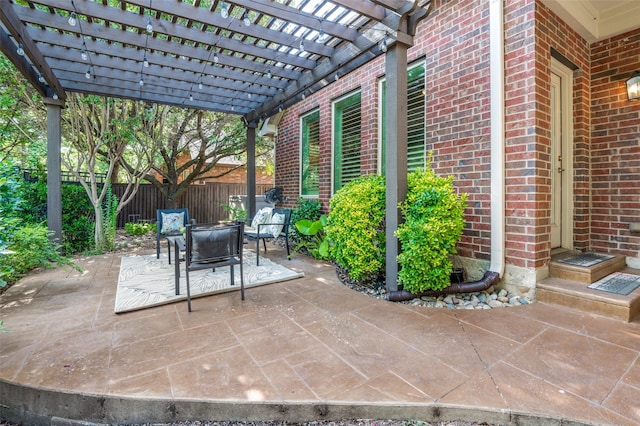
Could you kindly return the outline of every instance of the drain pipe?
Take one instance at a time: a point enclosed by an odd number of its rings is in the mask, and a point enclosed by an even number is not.
[[[504,180],[505,157],[504,150],[505,145],[504,116],[504,33],[503,29],[504,9],[503,0],[490,0],[490,88],[491,104],[490,108],[491,124],[491,191],[490,195],[491,207],[491,260],[489,269],[480,280],[471,282],[455,283],[439,291],[426,291],[418,294],[414,294],[403,290],[389,292],[388,301],[402,301],[424,296],[436,296],[446,294],[481,292],[498,283],[505,270],[505,206],[504,195],[505,191]]]

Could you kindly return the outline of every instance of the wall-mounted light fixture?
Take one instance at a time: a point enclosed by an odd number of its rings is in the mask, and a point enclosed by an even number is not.
[[[635,71],[630,78],[626,80],[626,86],[628,99],[629,101],[640,100],[640,71]]]

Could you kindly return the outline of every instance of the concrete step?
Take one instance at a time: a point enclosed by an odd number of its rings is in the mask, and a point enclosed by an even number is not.
[[[620,295],[599,290],[588,288],[589,283],[554,277],[550,277],[538,283],[537,282],[536,297],[538,301],[565,306],[585,312],[629,322],[633,321],[640,313],[640,287],[627,295]],[[625,268],[619,272],[640,275],[640,269]]]
[[[591,284],[609,275],[614,272],[618,272],[624,269],[626,265],[624,256],[616,255],[609,259],[602,261],[591,266],[583,266],[562,262],[563,260],[580,254],[573,252],[565,252],[553,257],[549,265],[549,273],[550,277],[563,279],[582,283]]]

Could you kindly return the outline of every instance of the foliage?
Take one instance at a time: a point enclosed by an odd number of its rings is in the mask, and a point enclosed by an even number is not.
[[[307,199],[299,196],[291,211],[290,223],[295,224],[301,220],[306,219],[313,222],[319,219],[321,215],[321,202],[317,199]],[[301,243],[308,242],[313,238],[300,233],[295,226],[290,228],[290,239],[296,248]]]
[[[232,204],[222,204],[223,208],[225,212],[227,212],[229,221],[234,221],[240,219],[247,219],[248,214],[247,210]]]
[[[67,254],[80,253],[94,247],[94,214],[92,205],[85,191],[79,184],[62,184],[62,244],[63,252]],[[21,193],[24,208],[21,214],[23,223],[30,224],[47,223],[47,188],[45,180],[41,179],[36,182],[28,182],[23,184]]]
[[[150,233],[156,233],[156,223],[138,222],[129,222],[125,224],[124,229],[127,234],[132,236],[143,235]]]
[[[451,255],[456,253],[455,247],[461,236],[465,225],[464,212],[466,205],[466,194],[457,194],[454,189],[452,176],[446,178],[437,176],[430,167],[430,161],[426,170],[418,170],[408,174],[408,193],[406,199],[399,205],[404,217],[404,223],[400,224],[396,234],[403,249],[397,260],[401,266],[398,279],[404,290],[414,293],[430,290],[440,290],[450,285],[450,275],[452,270]]]
[[[118,198],[113,194],[111,184],[107,182],[106,194],[103,206],[103,213],[102,217],[103,221],[103,227],[102,227],[104,235],[103,239],[105,244],[104,248],[109,251],[115,249],[115,240],[118,209]]]
[[[301,241],[297,244],[294,250],[299,252],[303,249],[307,250],[313,257],[321,259],[329,259],[329,240],[324,229],[328,221],[327,216],[321,215],[319,219],[315,221],[304,219],[295,222],[295,229],[301,234],[310,238]]]
[[[148,131],[158,149],[153,168],[153,172],[144,177],[165,196],[168,208],[175,208],[187,189],[194,181],[203,177],[218,178],[244,166],[246,147],[246,127],[239,116],[215,112],[164,106],[157,106],[156,119]],[[265,138],[256,138],[256,161],[272,152],[272,143]],[[238,164],[231,168],[225,168],[223,172],[216,174],[216,165],[224,158],[233,158]]]
[[[326,229],[327,236],[331,242],[331,257],[341,266],[347,270],[351,279],[363,282],[375,282],[384,273],[385,257],[385,180],[383,176],[370,175],[361,177],[348,183],[333,196],[330,202],[330,210],[329,219]]]
[[[44,225],[26,225],[16,229],[14,235],[13,241],[9,242],[8,249],[13,252],[5,256],[3,261],[14,270],[4,278],[9,283],[15,282],[31,270],[39,267],[52,268],[54,264],[61,265],[68,265],[80,270],[70,259],[63,256],[58,253],[59,245],[53,244],[50,240],[50,233]]]

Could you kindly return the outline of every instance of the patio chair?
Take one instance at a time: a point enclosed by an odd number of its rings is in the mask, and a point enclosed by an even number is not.
[[[175,238],[182,238],[184,228],[189,224],[189,216],[187,208],[182,208],[178,209],[157,209],[157,225],[156,246],[157,258],[160,258],[160,250],[161,240],[165,239],[167,241],[168,253],[168,260],[171,265],[171,247]]]
[[[240,265],[240,283],[241,299],[244,300],[243,251],[243,235],[244,223],[240,222],[232,225],[207,224],[187,225],[184,243],[184,257],[180,258],[178,254],[182,242],[175,239],[174,243],[176,255],[175,280],[176,289],[179,289],[180,270],[179,265],[183,260],[185,264],[188,312],[191,312],[190,272],[199,270],[229,266],[231,285],[235,285],[234,269],[236,265]]]
[[[291,209],[277,208],[272,209],[267,207],[257,212],[251,223],[251,227],[245,227],[244,236],[247,240],[256,240],[256,263],[259,267],[259,245],[261,239],[266,253],[267,249],[266,244],[266,239],[276,238],[280,236],[284,237],[287,251],[287,257],[290,261],[290,251],[288,235],[289,235],[289,225],[291,214]]]

